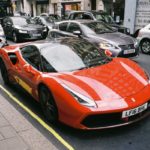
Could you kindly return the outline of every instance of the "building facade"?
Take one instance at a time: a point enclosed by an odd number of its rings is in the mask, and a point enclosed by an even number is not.
[[[30,16],[35,16],[40,14],[43,13],[50,13],[59,14],[60,16],[64,15],[65,11],[78,10],[104,10],[103,0],[11,0],[12,2],[14,12],[16,11],[20,11],[27,12],[25,13],[32,15]]]

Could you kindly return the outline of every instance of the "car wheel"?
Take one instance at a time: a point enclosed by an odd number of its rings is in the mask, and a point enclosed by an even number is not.
[[[3,80],[6,85],[9,85],[10,83],[10,82],[7,69],[3,61],[4,60],[0,60],[0,65],[1,73]]]
[[[146,54],[150,53],[150,40],[148,39],[144,39],[146,40],[142,40],[140,44],[140,50],[141,48],[142,53]]]
[[[13,32],[13,40],[16,44],[18,42],[18,38],[15,32]]]
[[[39,90],[39,94],[40,102],[43,112],[47,120],[52,123],[56,123],[58,120],[58,110],[54,99],[49,89],[45,86],[41,86]]]

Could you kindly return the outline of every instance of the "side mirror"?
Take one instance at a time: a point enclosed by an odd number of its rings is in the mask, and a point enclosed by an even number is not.
[[[78,31],[73,31],[73,34],[78,36],[79,37],[80,37],[82,33],[80,32],[82,31],[76,30]]]
[[[27,64],[23,66],[24,70],[28,73],[33,75],[37,74],[35,72],[30,65]]]
[[[12,24],[9,22],[6,23],[7,26],[11,26]]]
[[[106,56],[111,57],[112,56],[112,52],[109,50],[105,50],[105,52]]]

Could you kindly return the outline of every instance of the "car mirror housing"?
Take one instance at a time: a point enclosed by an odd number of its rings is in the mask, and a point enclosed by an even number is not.
[[[80,32],[82,31],[76,30],[78,31],[73,31],[73,34],[79,36],[80,37],[82,33]]]

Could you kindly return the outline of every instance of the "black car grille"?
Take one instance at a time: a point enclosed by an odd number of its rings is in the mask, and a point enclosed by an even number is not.
[[[87,127],[90,128],[103,128],[111,126],[120,125],[118,124],[123,124],[134,121],[135,120],[140,119],[142,116],[147,114],[150,113],[150,106],[148,109],[140,113],[133,116],[128,117],[127,121],[126,119],[122,119],[121,117],[122,115],[121,111],[120,113],[104,114],[91,115],[86,117],[81,123],[82,124]]]
[[[42,30],[33,30],[29,32],[32,34],[38,34],[42,33]]]
[[[127,45],[119,45],[119,47],[123,50],[135,49],[134,44],[131,44]]]

